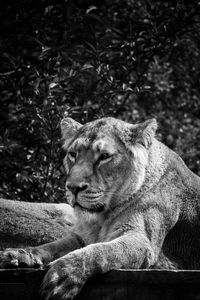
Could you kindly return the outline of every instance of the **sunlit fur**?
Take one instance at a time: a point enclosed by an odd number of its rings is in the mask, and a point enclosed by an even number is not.
[[[145,169],[148,163],[148,153],[146,149],[143,146],[139,144],[136,145],[131,148],[134,157],[133,162],[135,170],[137,170],[137,177],[138,183],[135,187],[135,191],[133,192],[137,192],[142,185],[143,181],[144,183],[145,175]]]

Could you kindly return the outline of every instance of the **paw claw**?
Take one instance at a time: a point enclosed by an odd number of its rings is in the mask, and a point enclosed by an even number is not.
[[[14,259],[9,262],[14,266],[18,266],[19,264],[18,259]]]
[[[42,267],[43,265],[42,261],[39,255],[35,254],[33,254],[31,249],[17,249],[19,248],[13,249],[9,248],[2,251],[0,253],[0,268],[15,267]]]

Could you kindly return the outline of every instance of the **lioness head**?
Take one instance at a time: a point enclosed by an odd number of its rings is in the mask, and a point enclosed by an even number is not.
[[[66,195],[68,203],[75,208],[75,210],[83,213],[98,214],[113,208],[119,204],[119,199],[126,199],[132,194],[137,192],[142,186],[145,176],[145,170],[148,160],[148,152],[153,140],[157,126],[156,120],[154,119],[136,125],[130,124],[114,118],[104,118],[82,125],[70,118],[64,118],[61,123],[61,128],[66,154],[64,161],[67,176],[66,187]]]

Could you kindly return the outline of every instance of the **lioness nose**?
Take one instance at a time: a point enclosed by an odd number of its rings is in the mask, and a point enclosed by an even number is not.
[[[71,183],[67,183],[66,186],[75,196],[81,191],[83,191],[87,189],[89,185],[86,183],[80,183],[79,185],[75,185]]]

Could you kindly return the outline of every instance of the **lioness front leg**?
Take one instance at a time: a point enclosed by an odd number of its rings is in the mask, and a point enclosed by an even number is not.
[[[48,300],[53,296],[64,299],[73,299],[80,291],[87,280],[92,276],[99,273],[103,273],[115,269],[119,269],[148,267],[154,263],[155,259],[155,255],[147,238],[135,232],[130,232],[110,242],[108,242],[93,244],[87,246],[81,249],[74,251],[55,261],[50,264],[50,268],[43,281],[42,292]]]
[[[46,265],[50,262],[74,250],[84,246],[82,239],[77,235],[72,232],[68,232],[68,234],[65,238],[49,243],[41,245],[36,247],[22,248],[10,248],[3,250],[5,251],[0,251],[0,268],[17,267],[42,267]]]

